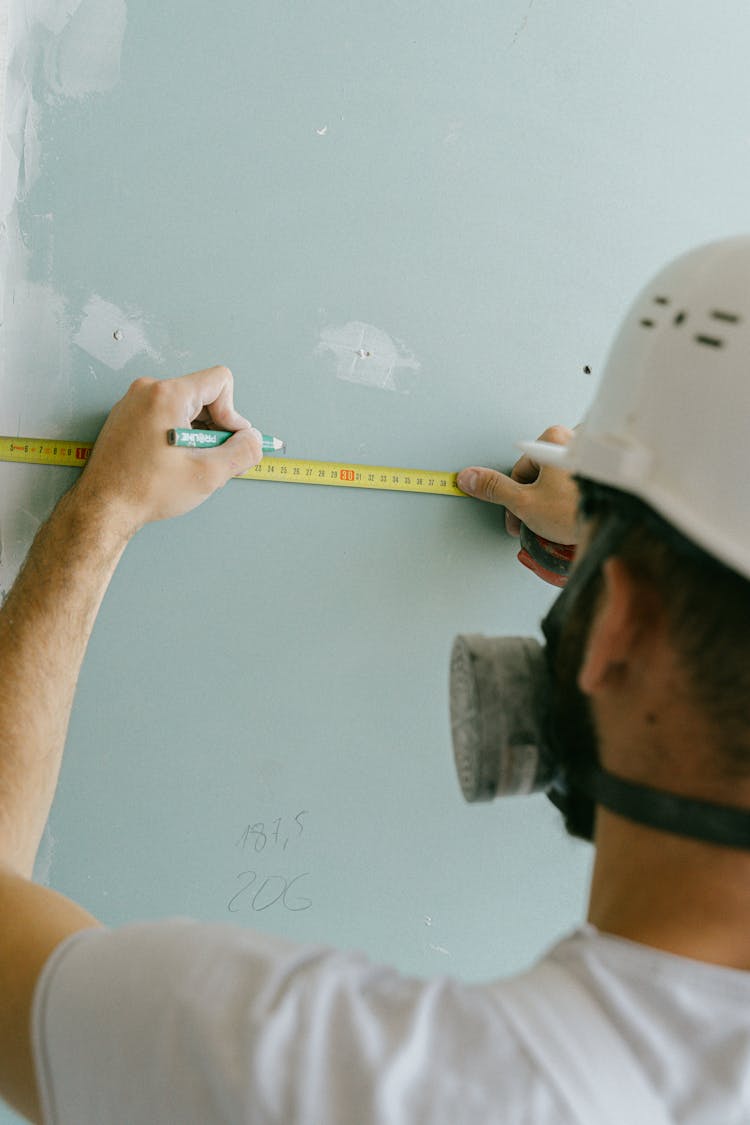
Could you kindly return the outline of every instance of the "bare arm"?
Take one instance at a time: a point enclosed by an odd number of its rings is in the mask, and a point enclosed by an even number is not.
[[[144,523],[189,511],[230,479],[260,461],[258,434],[233,409],[231,374],[223,367],[173,381],[138,380],[110,415],[81,478],[62,500],[35,540],[21,573],[0,614],[0,996],[0,1093],[32,1120],[40,1120],[30,1043],[30,1009],[38,973],[55,946],[69,934],[97,923],[86,911],[53,892],[29,883],[36,853],[54,794],[78,675],[99,606],[127,542]],[[166,444],[166,430],[208,417],[223,428],[241,431],[217,450],[175,450]]]
[[[84,653],[101,602],[127,539],[108,523],[106,510],[77,486],[64,496],[46,525],[42,527],[0,615],[0,855],[2,862],[30,879],[38,846],[54,795],[73,697]]]

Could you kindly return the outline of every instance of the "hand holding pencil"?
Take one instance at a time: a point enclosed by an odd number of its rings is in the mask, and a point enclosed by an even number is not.
[[[105,504],[109,520],[116,523],[121,534],[128,539],[144,524],[190,512],[231,479],[260,463],[263,455],[263,435],[234,409],[232,373],[225,367],[216,367],[174,379],[158,380],[144,378],[136,380],[112,410],[96,442],[90,460],[75,487],[93,503]],[[175,450],[164,437],[169,430],[189,430],[195,422],[216,425],[230,435],[211,449],[188,448]]]

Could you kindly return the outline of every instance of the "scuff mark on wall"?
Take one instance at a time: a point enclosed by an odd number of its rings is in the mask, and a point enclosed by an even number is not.
[[[443,144],[448,145],[454,145],[459,139],[462,133],[464,126],[463,120],[453,120],[448,123],[447,129],[443,139]]]
[[[512,40],[511,47],[514,47],[519,38],[526,30],[534,2],[534,0],[529,0],[528,6],[521,22],[515,32]]]
[[[396,372],[417,372],[420,368],[420,363],[406,346],[399,341],[395,341],[383,330],[363,322],[356,321],[340,326],[329,325],[322,329],[319,343],[316,349],[317,353],[331,352],[336,360],[336,377],[342,380],[380,389],[409,393],[409,389]]]

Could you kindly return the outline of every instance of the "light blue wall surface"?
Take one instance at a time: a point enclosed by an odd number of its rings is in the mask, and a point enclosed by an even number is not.
[[[518,456],[513,443],[557,421],[574,425],[588,403],[615,324],[637,289],[660,263],[692,244],[747,228],[750,170],[747,57],[750,11],[738,0],[716,12],[682,3],[521,0],[225,3],[26,0],[13,5],[2,178],[3,432],[94,438],[108,409],[138,374],[169,376],[223,361],[235,371],[238,407],[257,424],[286,438],[291,456],[451,469],[475,462],[507,466]],[[541,798],[479,808],[464,806],[453,775],[447,713],[447,658],[455,632],[532,633],[555,593],[517,565],[499,511],[468,500],[233,482],[212,503],[178,522],[148,528],[129,548],[102,609],[81,678],[60,786],[38,864],[39,877],[80,901],[109,924],[185,913],[365,950],[410,972],[484,978],[518,970],[583,917],[590,852],[566,839],[553,809]],[[3,467],[2,586],[7,588],[36,525],[72,478],[65,470]],[[343,347],[360,332],[374,356],[345,363]],[[266,905],[288,883],[287,901]]]

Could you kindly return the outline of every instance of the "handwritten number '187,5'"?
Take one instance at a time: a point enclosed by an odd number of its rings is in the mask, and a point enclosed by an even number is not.
[[[303,818],[308,815],[307,810],[302,810],[293,818],[294,826],[290,826],[282,835],[282,824],[284,818],[278,817],[273,822],[273,827],[268,827],[267,822],[257,822],[247,827],[238,841],[237,846],[243,849],[251,842],[256,853],[262,853],[268,844],[272,843],[286,850],[291,839],[299,839],[304,830]]]

